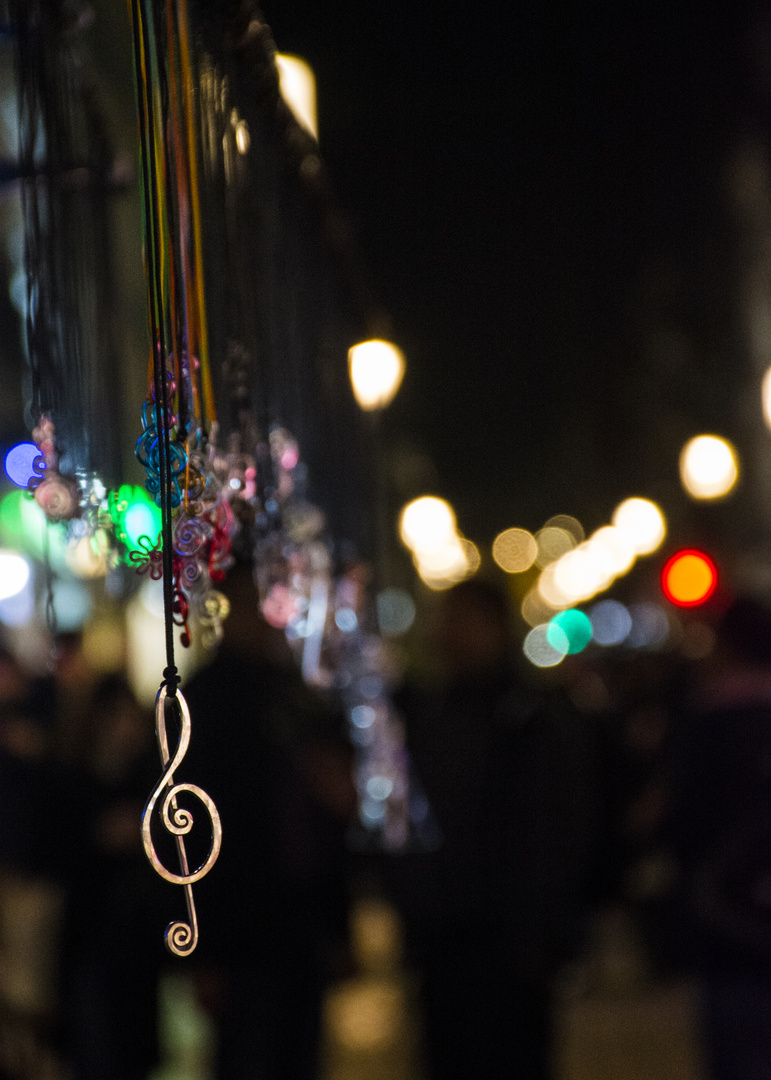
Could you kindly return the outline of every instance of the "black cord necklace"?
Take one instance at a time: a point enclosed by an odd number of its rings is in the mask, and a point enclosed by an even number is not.
[[[142,11],[141,0],[131,0],[144,204],[144,226],[153,368],[155,435],[150,454],[158,468],[162,553],[166,666],[156,701],[156,732],[164,772],[146,804],[142,822],[143,845],[150,863],[164,880],[184,886],[188,920],[171,922],[165,932],[166,947],[177,956],[189,955],[196,947],[199,930],[191,886],[211,869],[219,854],[222,832],[217,808],[206,792],[191,783],[175,783],[174,773],[184,758],[190,739],[190,717],[188,707],[178,687],[179,679],[174,657],[173,502],[172,498],[171,399],[166,367],[167,353],[167,328],[163,308],[161,257],[162,231],[158,198],[157,151],[153,85],[160,61],[153,53],[148,14]],[[192,793],[205,807],[211,820],[212,840],[208,855],[197,870],[190,871],[184,837],[193,829],[193,814],[177,802],[182,792]],[[156,805],[165,830],[175,838],[180,874],[168,870],[158,857],[152,835],[152,823]],[[174,754],[170,755],[166,721],[173,712],[181,733]],[[147,4],[152,15],[153,2]]]

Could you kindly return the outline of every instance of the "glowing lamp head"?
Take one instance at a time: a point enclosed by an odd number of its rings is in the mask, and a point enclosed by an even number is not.
[[[357,344],[350,349],[348,354],[349,372],[355,398],[360,407],[366,411],[382,409],[389,405],[395,396],[401,384],[406,366],[404,355],[399,348],[387,341],[375,339]]]
[[[695,549],[685,549],[676,553],[668,560],[663,569],[661,578],[662,588],[667,598],[674,604],[681,607],[694,607],[706,602],[714,592],[718,583],[718,573],[715,564],[706,554]]]
[[[284,54],[276,54],[275,59],[279,80],[279,87],[282,98],[289,107],[298,123],[318,141],[318,130],[315,77],[312,68],[300,57]]]

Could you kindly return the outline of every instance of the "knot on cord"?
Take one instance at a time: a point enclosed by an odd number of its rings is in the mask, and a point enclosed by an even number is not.
[[[175,665],[170,665],[164,669],[163,676],[163,681],[161,685],[165,685],[168,689],[168,695],[172,697],[176,696],[176,692],[180,681],[178,671]]]

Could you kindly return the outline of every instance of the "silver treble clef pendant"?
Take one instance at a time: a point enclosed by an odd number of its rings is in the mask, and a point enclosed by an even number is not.
[[[166,726],[167,687],[163,685],[159,690],[156,701],[156,731],[164,772],[147,802],[142,817],[142,839],[146,855],[156,872],[165,880],[184,887],[188,916],[188,923],[180,920],[170,923],[165,932],[165,942],[169,952],[181,957],[191,954],[198,943],[198,928],[192,885],[206,875],[217,859],[221,847],[222,831],[219,813],[210,796],[198,786],[188,783],[175,784],[173,774],[182,761],[189,746],[191,729],[189,709],[183,695],[177,690],[175,697],[180,712],[181,728],[179,740],[174,756],[170,759]],[[199,868],[190,872],[184,838],[193,828],[193,816],[190,811],[178,806],[177,797],[180,792],[191,792],[205,806],[211,822],[212,840],[208,854]],[[151,836],[152,814],[160,798],[160,818],[167,832],[175,838],[181,873],[170,872],[158,858]]]

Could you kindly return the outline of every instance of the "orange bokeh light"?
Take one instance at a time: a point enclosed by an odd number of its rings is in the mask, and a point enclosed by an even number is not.
[[[716,589],[718,578],[717,568],[710,558],[702,552],[694,549],[686,549],[678,552],[669,559],[663,568],[661,580],[664,593],[671,602],[682,607],[696,606],[706,601]]]

